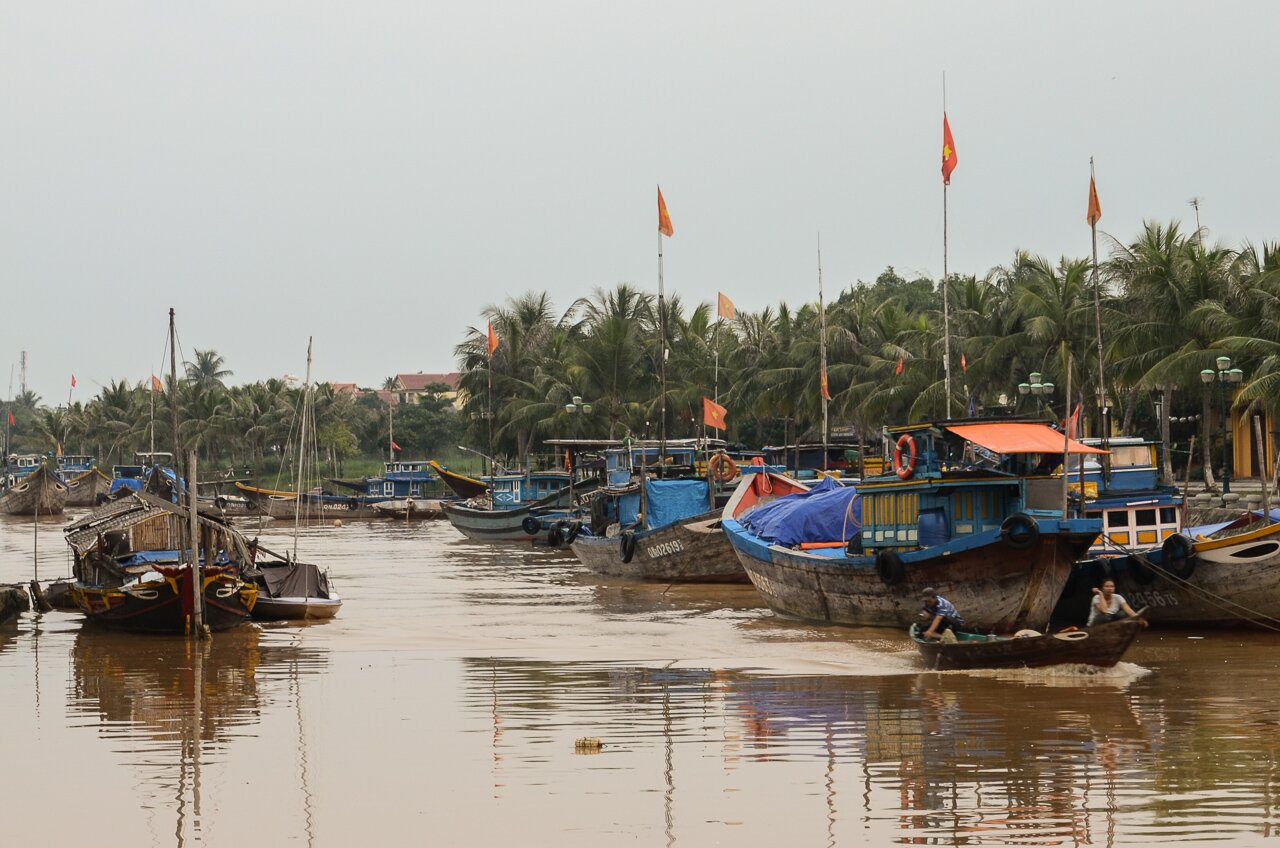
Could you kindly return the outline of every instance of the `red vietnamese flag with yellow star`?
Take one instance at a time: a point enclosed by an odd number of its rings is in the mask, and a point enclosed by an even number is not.
[[[942,172],[944,180],[944,184],[949,185],[950,177],[958,162],[958,157],[946,114],[944,111],[942,158]]]
[[[823,400],[829,401],[833,398],[830,393],[827,371],[824,365],[820,373],[820,395]]]
[[[658,187],[657,197],[658,203],[658,229],[661,234],[671,238],[674,234],[674,230],[660,187]]]
[[[1095,182],[1092,175],[1090,180],[1087,222],[1092,228],[1101,219],[1101,211],[1099,199],[1097,194]]]
[[[725,429],[727,425],[725,420],[726,408],[708,398],[704,397],[704,425],[718,429]]]

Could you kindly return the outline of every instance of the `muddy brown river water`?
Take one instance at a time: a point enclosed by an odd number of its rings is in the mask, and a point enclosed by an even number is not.
[[[929,673],[897,631],[816,627],[773,617],[749,587],[653,586],[594,579],[565,551],[467,542],[444,522],[412,524],[360,523],[303,530],[301,554],[328,567],[345,604],[337,620],[308,626],[245,626],[204,643],[102,632],[65,613],[26,614],[0,631],[0,844],[74,846],[725,845],[1280,845],[1280,688],[1277,674],[1280,633],[1146,631],[1118,669]],[[31,522],[1,517],[0,583],[30,580],[35,541]],[[40,522],[40,577],[64,576],[70,568],[59,521]],[[267,524],[260,536],[273,549],[286,546],[291,530]],[[602,746],[574,747],[585,736]]]

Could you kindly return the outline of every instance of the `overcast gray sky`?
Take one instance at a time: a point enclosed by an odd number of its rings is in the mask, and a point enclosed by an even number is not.
[[[661,183],[677,233],[666,245],[666,286],[692,303],[725,291],[742,310],[815,298],[814,242],[820,230],[829,293],[893,264],[903,273],[941,274],[941,79],[959,156],[950,194],[951,269],[982,275],[1021,247],[1048,255],[1086,255],[1088,158],[1096,156],[1104,230],[1129,240],[1144,218],[1194,220],[1188,198],[1202,196],[1202,223],[1227,243],[1280,239],[1275,92],[1279,6],[1261,3],[1003,3],[523,2],[7,2],[0,39],[0,248],[4,282],[3,363],[30,353],[29,385],[49,402],[64,402],[72,372],[82,401],[112,378],[142,379],[161,366],[166,309],[176,306],[183,349],[216,348],[240,381],[303,371],[307,335],[314,335],[318,378],[372,385],[395,371],[453,370],[452,349],[485,306],[526,290],[549,290],[562,308],[594,287],[625,281],[656,289],[655,183]]]

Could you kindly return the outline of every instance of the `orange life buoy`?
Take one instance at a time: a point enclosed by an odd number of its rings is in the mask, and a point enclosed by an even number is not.
[[[917,445],[915,439],[909,434],[903,434],[897,441],[893,457],[894,470],[896,475],[902,480],[906,480],[912,477],[917,463]],[[903,463],[903,455],[904,447],[908,454],[907,461]]]
[[[727,454],[719,453],[712,456],[709,462],[709,473],[716,479],[723,483],[733,480],[738,474],[738,466]]]

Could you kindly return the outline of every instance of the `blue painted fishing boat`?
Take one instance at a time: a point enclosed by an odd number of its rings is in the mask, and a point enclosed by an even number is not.
[[[859,626],[906,626],[917,619],[922,589],[931,586],[954,603],[973,627],[1001,632],[1046,624],[1075,562],[1084,554],[1102,529],[1099,518],[1062,517],[1063,454],[1099,454],[1103,451],[1069,439],[1039,421],[949,421],[886,429],[886,446],[892,445],[892,472],[860,482],[856,498],[815,497],[798,504],[804,485],[771,472],[744,476],[724,510],[722,526],[754,585],[776,612],[812,621]]]

